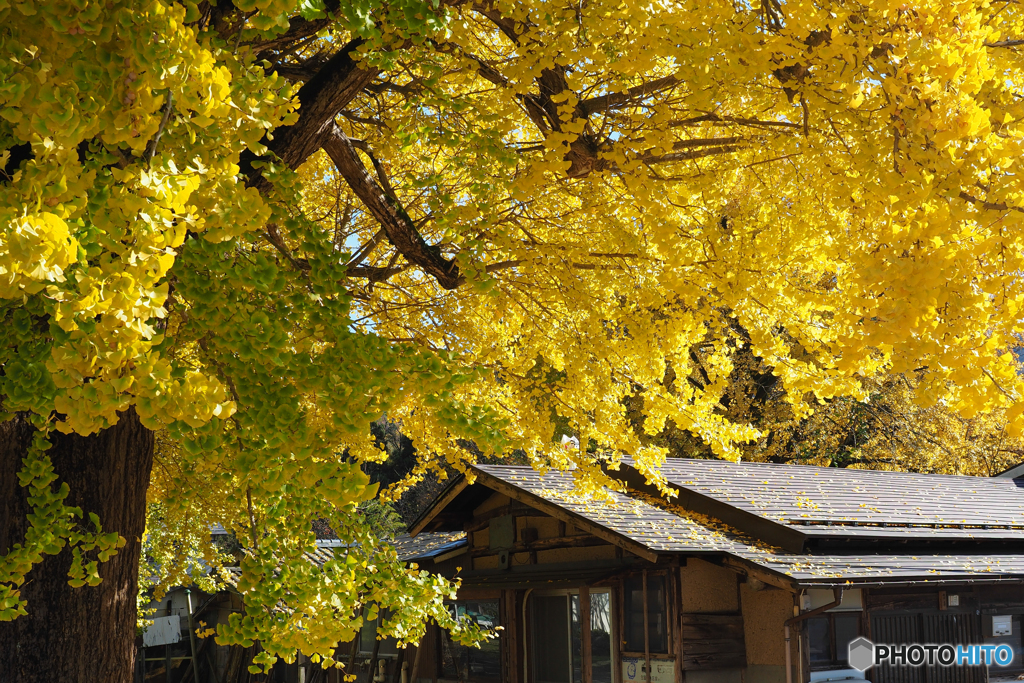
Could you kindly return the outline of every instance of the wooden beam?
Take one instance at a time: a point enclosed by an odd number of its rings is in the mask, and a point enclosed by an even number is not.
[[[754,577],[769,585],[795,593],[798,589],[795,581],[791,578],[763,568],[750,561],[742,559],[732,555],[724,555],[722,562],[723,566],[739,573]]]
[[[682,584],[682,564],[686,559],[676,556],[677,566],[672,568],[667,575],[671,578],[670,584],[673,597],[668,604],[668,623],[671,627],[673,650],[675,657],[675,681],[684,681],[683,665],[684,655],[684,643],[681,636]]]
[[[502,589],[502,601],[500,619],[504,629],[501,635],[501,641],[505,661],[502,672],[502,683],[519,683],[520,654],[519,649],[519,620],[516,597],[516,591],[512,589]]]
[[[410,536],[414,537],[419,533],[446,507],[468,486],[468,482],[464,476],[460,476],[435,502],[433,506],[426,511],[409,529]]]
[[[592,535],[571,537],[556,537],[525,543],[517,543],[507,550],[512,553],[533,552],[552,549],[587,547],[602,545],[608,545],[607,541]],[[478,548],[470,552],[473,557],[478,557],[497,554],[492,548]]]
[[[481,470],[474,468],[478,482],[513,499],[540,510],[561,521],[568,522],[581,529],[650,562],[656,562],[659,554],[634,540],[567,510],[532,493],[509,484]]]
[[[469,551],[469,546],[466,545],[449,552],[436,556],[433,560],[435,564],[437,564],[462,555]]]

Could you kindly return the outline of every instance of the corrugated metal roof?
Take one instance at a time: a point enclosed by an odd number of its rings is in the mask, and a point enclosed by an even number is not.
[[[951,555],[941,554],[836,554],[817,555],[785,552],[738,531],[716,520],[632,491],[628,494],[607,490],[601,498],[582,498],[577,492],[570,472],[550,471],[542,475],[528,467],[479,465],[477,469],[525,492],[530,493],[641,544],[655,552],[687,554],[726,554],[790,579],[795,583],[809,585],[839,580],[856,582],[921,580],[950,581],[965,579],[984,581],[1008,577],[1024,578],[1024,554]]]
[[[963,476],[935,475],[759,463],[734,463],[722,461],[670,458],[660,469],[671,485],[720,501],[738,509],[795,529],[809,536],[862,536],[906,538],[908,534],[935,539],[1024,539],[1024,493],[1013,480]]]

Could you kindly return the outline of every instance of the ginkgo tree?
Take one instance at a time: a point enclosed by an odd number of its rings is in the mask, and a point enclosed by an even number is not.
[[[442,607],[451,585],[400,563],[363,522],[357,506],[374,493],[359,465],[380,456],[368,424],[386,413],[415,441],[420,457],[413,479],[444,462],[461,469],[478,454],[522,451],[537,467],[575,467],[583,489],[602,480],[600,453],[630,453],[653,479],[665,451],[631,427],[629,399],[642,396],[642,432],[687,429],[724,458],[759,432],[719,409],[738,347],[770,365],[799,413],[821,398],[866,395],[865,381],[881,373],[920,372],[919,395],[967,416],[999,408],[1016,430],[1024,398],[1009,349],[1021,330],[1021,121],[1022,14],[1014,2],[895,0],[622,3],[618,0],[395,1],[263,0],[19,3],[0,0],[0,393],[4,420],[0,426],[0,671],[23,680],[126,680],[131,670],[137,569],[148,495],[164,512],[162,569],[172,570],[175,520],[222,522],[247,547],[240,578],[247,611],[217,629],[220,643],[263,643],[262,665],[301,650],[332,666],[337,643],[352,638],[367,604],[389,609],[388,632],[415,641],[426,617],[473,639]],[[326,519],[348,548],[321,569],[307,563],[311,519]],[[574,429],[585,448],[570,452],[554,446],[555,425]],[[156,432],[169,445],[152,468]],[[699,362],[702,382],[687,382]]]
[[[737,457],[744,461],[765,462],[977,476],[994,476],[1024,461],[1024,437],[1013,433],[1004,408],[988,411],[966,418],[944,402],[919,394],[919,376],[926,373],[884,374],[862,379],[863,397],[836,396],[824,401],[810,394],[798,399],[791,398],[766,364],[744,348],[734,350],[728,386],[719,402],[719,413],[726,419],[756,428],[759,437],[736,445]],[[714,458],[711,447],[687,431],[668,423],[658,434],[643,434],[644,442],[666,448],[669,457]],[[643,431],[642,392],[628,399],[627,410],[636,430]],[[701,384],[706,380],[698,346],[686,381]],[[795,403],[809,402],[813,412],[808,411]],[[735,330],[739,339],[744,337],[742,330]]]

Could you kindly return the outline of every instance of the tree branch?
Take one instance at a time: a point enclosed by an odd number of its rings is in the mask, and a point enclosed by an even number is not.
[[[442,287],[449,290],[457,287],[462,280],[460,269],[454,261],[445,259],[436,248],[427,244],[402,206],[379,185],[369,173],[359,156],[353,141],[338,127],[334,126],[332,132],[325,138],[323,147],[350,187],[380,224],[392,245],[411,263],[419,267],[434,278]]]
[[[590,98],[580,103],[579,107],[584,114],[588,115],[628,104],[636,98],[640,98],[675,87],[680,81],[674,76],[667,76],[647,83],[629,88],[624,92],[608,94]]]
[[[958,194],[960,199],[966,201],[986,210],[999,211],[1006,211],[1011,210],[1013,211],[1024,212],[1024,208],[1014,206],[1010,206],[1005,203],[994,203],[985,201],[977,198],[963,191]]]
[[[349,42],[300,88],[298,98],[300,104],[298,121],[294,125],[280,127],[274,130],[273,140],[264,139],[264,144],[291,169],[296,169],[321,147],[323,139],[334,125],[334,117],[353,100],[380,72],[374,68],[366,69],[356,62],[355,56],[363,41],[357,38]],[[240,158],[240,169],[248,178],[249,184],[264,193],[269,189],[269,182],[252,165],[257,159],[256,154],[246,151]]]
[[[728,116],[721,116],[710,113],[688,119],[670,122],[668,126],[677,127],[696,125],[707,122],[722,123],[732,123],[740,125],[760,127],[782,127],[800,129],[803,125],[784,121],[770,121],[747,118]]]
[[[738,151],[744,147],[737,145],[728,145],[726,146],[680,152],[676,152],[663,155],[645,155],[639,159],[647,165],[682,161],[732,153]]]
[[[357,266],[382,242],[386,235],[382,228],[364,245],[353,255],[347,265],[350,271]]]
[[[327,16],[318,19],[308,20],[300,16],[291,18],[289,22],[289,27],[286,32],[268,41],[254,45],[254,51],[258,53],[260,59],[266,58],[265,52],[274,51],[315,34],[330,25],[331,21],[330,15],[337,11],[340,6],[340,0],[325,0],[324,4]]]
[[[1010,39],[1006,40],[998,41],[991,43],[984,43],[985,47],[996,48],[1010,48],[1024,45],[1024,40],[1020,39]]]

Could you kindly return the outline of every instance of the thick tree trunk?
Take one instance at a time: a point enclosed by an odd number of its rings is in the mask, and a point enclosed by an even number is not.
[[[114,427],[88,437],[54,434],[49,453],[61,482],[66,482],[72,489],[66,503],[99,515],[104,532],[117,531],[127,542],[111,560],[98,566],[102,582],[96,587],[70,588],[67,575],[72,553],[66,549],[54,556],[48,556],[30,572],[21,590],[28,614],[9,622],[0,622],[0,680],[4,683],[130,683],[133,676],[138,564],[145,521],[145,500],[153,458],[153,433],[141,425],[134,410],[128,410]],[[23,540],[27,522],[26,490],[19,487],[16,475],[33,430],[26,420],[19,417],[0,425],[0,555]]]

